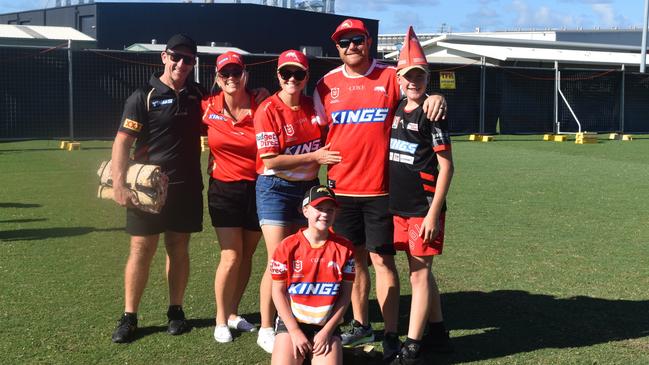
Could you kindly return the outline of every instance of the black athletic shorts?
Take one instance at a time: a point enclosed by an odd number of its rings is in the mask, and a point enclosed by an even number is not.
[[[393,243],[393,235],[394,233],[392,216],[389,211],[389,196],[358,197],[338,195],[337,200],[339,207],[334,225],[334,231],[350,240],[357,246],[364,246],[370,252],[388,255],[395,255],[396,253]]]
[[[208,193],[208,206],[213,227],[241,227],[247,230],[256,231],[261,231],[257,215],[256,200],[255,181],[246,181],[246,180],[230,182],[226,182],[210,178]]]
[[[318,332],[322,329],[322,326],[311,324],[307,324],[298,322],[298,326],[310,342],[313,342],[313,339]],[[276,316],[275,331],[278,335],[278,333],[288,333],[288,329],[286,328],[285,324],[279,316]],[[333,336],[341,338],[341,332],[339,326],[336,326],[332,334],[332,338]]]
[[[130,235],[137,236],[144,236],[162,233],[166,231],[170,231],[182,233],[202,232],[203,210],[203,205],[202,186],[199,184],[178,183],[180,184],[169,184],[167,198],[165,204],[159,214],[148,213],[137,209],[127,209],[126,226],[126,230]]]

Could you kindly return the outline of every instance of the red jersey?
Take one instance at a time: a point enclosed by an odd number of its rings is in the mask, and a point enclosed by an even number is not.
[[[257,153],[255,139],[253,117],[256,107],[253,96],[250,100],[251,114],[244,116],[239,122],[233,119],[224,112],[224,93],[220,92],[202,100],[203,117],[202,122],[207,125],[208,139],[210,150],[210,164],[208,170],[212,178],[227,182],[245,180],[252,181],[256,180],[256,157]]]
[[[315,113],[312,98],[301,95],[299,108],[292,108],[286,105],[276,93],[261,103],[255,114],[254,123],[258,153],[260,159],[266,156],[273,156],[281,154],[292,155],[304,154],[315,151],[321,147],[321,128],[318,124],[318,118]],[[269,169],[259,160],[256,171],[261,175],[275,175],[284,179],[294,181],[306,181],[316,179],[320,165],[315,162],[306,164],[290,169]]]
[[[331,71],[318,81],[314,95],[314,104],[322,122],[330,127],[326,143],[331,145],[329,150],[341,152],[342,163],[328,166],[328,185],[339,195],[368,196],[386,195],[388,191],[388,181],[387,168],[389,139],[391,124],[394,117],[394,112],[401,95],[396,76],[396,68],[373,61],[366,74],[361,76],[350,76],[343,65]]]
[[[353,282],[355,275],[355,268],[352,243],[343,237],[330,232],[328,240],[321,247],[313,248],[304,235],[303,229],[282,241],[275,251],[269,267],[273,280],[280,281],[286,281],[292,312],[298,322],[310,324],[323,325],[327,322],[338,296],[342,280]]]

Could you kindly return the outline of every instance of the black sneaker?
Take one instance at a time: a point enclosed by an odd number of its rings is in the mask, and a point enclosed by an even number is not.
[[[443,353],[447,354],[449,353],[453,353],[455,350],[453,343],[452,343],[449,335],[449,331],[445,331],[440,334],[434,335],[430,333],[425,334],[423,340],[425,349],[432,352],[439,353]]]
[[[395,358],[391,363],[391,365],[417,365],[424,364],[419,348],[419,345],[415,344],[411,344],[408,346],[404,344],[398,353]]]
[[[359,321],[353,320],[351,322],[351,327],[348,331],[341,334],[342,345],[346,347],[352,347],[367,343],[374,341],[374,333],[371,326],[363,327]]]
[[[123,314],[119,321],[117,326],[112,335],[112,342],[117,343],[128,343],[133,341],[135,333],[137,329],[137,317],[130,316]]]
[[[394,360],[399,352],[401,347],[401,343],[397,334],[389,332],[384,334],[384,338],[382,343],[383,349],[383,360],[386,362],[390,362]]]
[[[190,327],[186,320],[184,312],[180,306],[170,306],[167,313],[168,321],[168,328],[167,332],[172,335],[180,335],[188,331]]]

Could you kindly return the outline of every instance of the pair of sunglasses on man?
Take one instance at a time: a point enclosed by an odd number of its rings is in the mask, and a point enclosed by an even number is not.
[[[177,53],[170,50],[165,51],[169,56],[172,61],[177,63],[183,60],[184,64],[189,65],[194,65],[196,62],[195,56],[190,55],[186,55]]]

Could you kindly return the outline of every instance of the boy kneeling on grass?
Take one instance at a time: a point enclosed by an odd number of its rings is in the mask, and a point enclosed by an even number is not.
[[[402,91],[406,97],[400,103],[397,109],[391,132],[389,159],[389,192],[390,210],[394,215],[394,243],[396,249],[406,251],[409,265],[412,290],[411,309],[407,338],[393,364],[418,364],[424,362],[420,353],[422,349],[438,352],[452,352],[453,348],[443,322],[439,291],[431,270],[433,257],[442,253],[446,204],[446,197],[454,170],[447,121],[435,122],[428,119],[422,108],[429,76],[428,65],[419,41],[410,26],[397,65],[397,77]]]
[[[302,364],[307,357],[314,364],[342,364],[342,349],[339,326],[351,299],[352,284],[355,276],[353,245],[350,241],[330,231],[336,215],[337,204],[334,192],[325,186],[315,186],[307,191],[304,198],[302,211],[308,222],[308,227],[284,239],[277,248],[270,263],[270,269],[273,281],[272,286],[272,297],[278,313],[275,330],[276,335],[271,364]]]

